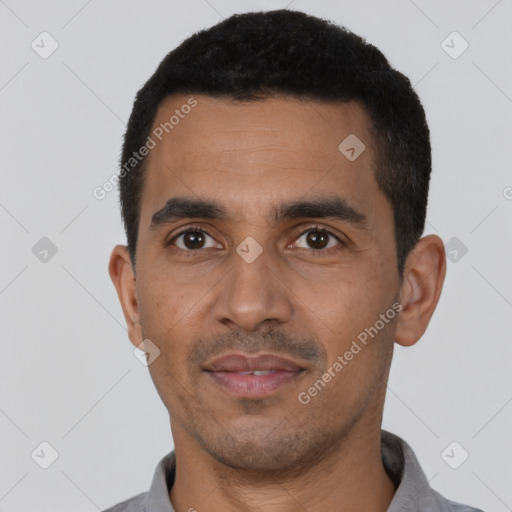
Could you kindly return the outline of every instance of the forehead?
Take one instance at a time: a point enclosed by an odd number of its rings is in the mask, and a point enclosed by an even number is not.
[[[236,102],[232,100],[191,94],[173,96],[166,99],[159,108],[150,135],[156,145],[148,153],[145,181],[141,204],[141,223],[147,227],[152,213],[163,206],[170,197],[186,195],[207,199],[218,199],[240,219],[247,217],[266,216],[261,209],[281,201],[300,198],[309,195],[338,194],[351,204],[370,214],[384,199],[375,182],[373,166],[375,150],[370,132],[370,122],[363,108],[357,103],[325,103],[311,100],[305,101],[294,98],[271,98],[250,102]]]

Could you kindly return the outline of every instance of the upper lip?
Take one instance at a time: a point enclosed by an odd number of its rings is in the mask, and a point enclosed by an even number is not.
[[[276,370],[281,370],[298,372],[305,369],[292,360],[282,356],[268,353],[263,354],[230,353],[216,357],[209,361],[205,366],[205,371],[218,372],[238,372],[253,371]]]

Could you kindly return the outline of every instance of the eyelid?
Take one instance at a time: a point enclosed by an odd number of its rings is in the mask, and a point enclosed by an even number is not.
[[[301,236],[310,231],[315,230],[327,233],[338,239],[339,239],[339,236],[333,232],[334,231],[330,228],[320,224],[317,224],[309,226],[303,230],[299,236]]]

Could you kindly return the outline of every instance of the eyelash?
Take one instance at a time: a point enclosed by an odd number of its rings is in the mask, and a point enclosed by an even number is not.
[[[165,247],[169,247],[181,235],[189,233],[203,233],[212,238],[214,238],[207,230],[199,226],[188,226],[188,227],[180,231],[169,240],[170,241],[165,242]],[[342,247],[346,247],[346,243],[342,241],[339,237],[329,230],[319,225],[312,226],[309,226],[307,229],[300,233],[296,240],[300,238],[305,234],[311,231],[314,231],[321,234],[325,234],[330,236],[337,240]],[[332,247],[328,249],[304,249],[310,251],[313,253],[329,253],[333,250],[341,250],[338,246],[336,247]],[[178,248],[177,250],[184,252],[191,256],[202,250],[201,249],[193,250],[185,250]]]

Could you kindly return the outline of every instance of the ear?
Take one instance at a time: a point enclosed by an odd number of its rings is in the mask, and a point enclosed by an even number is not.
[[[137,347],[143,342],[142,330],[139,321],[139,311],[136,293],[136,279],[127,247],[123,245],[117,245],[112,251],[108,267],[109,273],[117,292],[127,324],[129,338],[133,345]]]
[[[403,309],[399,312],[395,334],[395,340],[399,345],[410,346],[416,343],[425,332],[439,300],[446,272],[446,259],[443,241],[437,235],[429,235],[420,239],[408,256],[405,264],[403,281],[400,290],[400,301]]]

